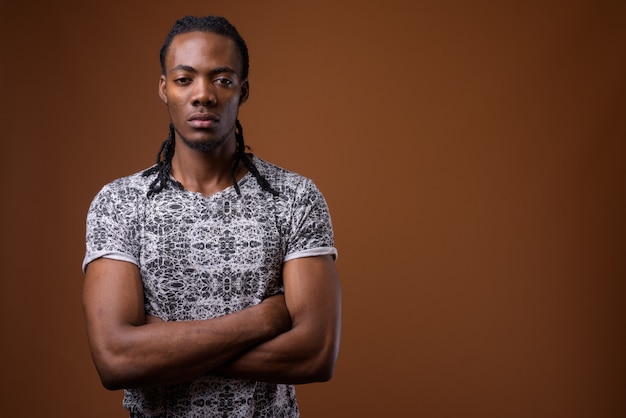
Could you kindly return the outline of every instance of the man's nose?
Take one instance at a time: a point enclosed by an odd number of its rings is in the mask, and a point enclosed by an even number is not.
[[[195,106],[207,106],[214,105],[217,101],[215,90],[215,86],[210,80],[206,80],[198,78],[194,84],[194,88],[192,98],[192,104]]]

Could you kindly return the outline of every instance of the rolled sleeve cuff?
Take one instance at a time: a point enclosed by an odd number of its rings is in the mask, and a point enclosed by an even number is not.
[[[329,255],[333,256],[333,260],[337,260],[338,254],[336,247],[318,247],[320,248],[315,248],[299,251],[293,253],[287,254],[285,258],[284,257],[284,262],[295,259],[300,258],[316,256]]]
[[[100,258],[104,258],[116,260],[129,262],[138,266],[138,262],[135,258],[124,253],[111,251],[97,251],[86,255],[83,261],[82,268],[83,272],[85,272],[88,264],[93,261]]]

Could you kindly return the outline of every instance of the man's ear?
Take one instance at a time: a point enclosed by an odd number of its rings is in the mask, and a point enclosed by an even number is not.
[[[159,81],[159,85],[158,90],[159,96],[164,103],[166,104],[168,103],[167,99],[166,90],[166,77],[165,75],[161,75]]]
[[[246,102],[249,96],[249,82],[248,80],[244,80],[241,85],[240,99],[239,104],[240,105]]]

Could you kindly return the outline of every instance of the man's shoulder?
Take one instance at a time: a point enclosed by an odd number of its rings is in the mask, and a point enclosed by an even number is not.
[[[154,179],[155,174],[144,175],[146,170],[142,170],[142,171],[118,178],[104,185],[98,195],[105,195],[123,197],[123,196],[136,198],[140,196],[147,196],[150,185]]]
[[[303,183],[311,182],[310,180],[297,172],[291,171],[282,167],[259,158],[255,157],[254,162],[260,174],[264,176],[273,187],[280,188],[287,188],[289,189],[297,187]]]

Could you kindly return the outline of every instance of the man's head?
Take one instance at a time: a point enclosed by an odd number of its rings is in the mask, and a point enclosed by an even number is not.
[[[225,18],[217,16],[207,16],[203,17],[187,16],[176,21],[168,35],[160,51],[161,75],[158,94],[167,105],[171,120],[176,132],[176,138],[197,151],[212,152],[220,148],[227,151],[235,145],[234,135],[239,106],[246,101],[248,94],[248,54],[246,45],[236,29]]]
[[[177,20],[171,30],[168,34],[160,50],[160,62],[162,74],[166,75],[166,57],[174,37],[181,34],[195,31],[202,32],[210,32],[225,36],[233,40],[239,51],[242,65],[241,74],[241,79],[245,81],[248,77],[249,65],[249,58],[247,46],[245,42],[236,29],[227,19],[219,16],[208,16],[202,17],[190,16],[186,16]]]
[[[161,75],[159,85],[159,95],[167,106],[171,121],[175,128],[177,145],[185,145],[197,151],[210,153],[220,150],[229,154],[235,150],[235,127],[240,105],[245,102],[248,96],[248,81],[241,77],[242,65],[237,46],[231,38],[214,32],[192,31],[178,34],[173,38],[165,58],[165,74]]]
[[[234,131],[236,145],[235,156],[231,172],[234,189],[240,194],[235,174],[239,165],[243,164],[253,175],[263,190],[275,195],[279,195],[257,169],[244,141],[242,127],[237,118],[238,106],[247,99],[249,90],[248,76],[249,60],[247,46],[235,27],[222,17],[216,16],[197,17],[188,15],[176,21],[160,49],[160,61],[162,73],[159,85],[159,95],[167,105],[171,117],[169,137],[163,142],[157,156],[156,165],[144,171],[144,177],[156,174],[148,192],[149,197],[159,193],[170,184],[180,188],[184,186],[171,178],[172,161],[175,151],[177,135],[186,145],[198,150],[209,152],[221,143],[225,143]],[[204,78],[199,85],[207,85],[205,77],[225,72],[235,75],[234,79],[211,78],[217,88],[206,89],[202,88],[188,89],[187,86],[193,85],[192,77]],[[210,135],[220,127],[227,128],[222,135]],[[209,68],[222,58],[227,58],[214,68]],[[181,71],[190,71],[190,76],[175,73]],[[235,96],[227,91],[233,88],[237,89]],[[227,50],[218,47],[226,44],[231,43]],[[202,144],[201,135],[206,134]],[[222,53],[216,54],[218,48]],[[188,108],[193,110],[190,114]]]

